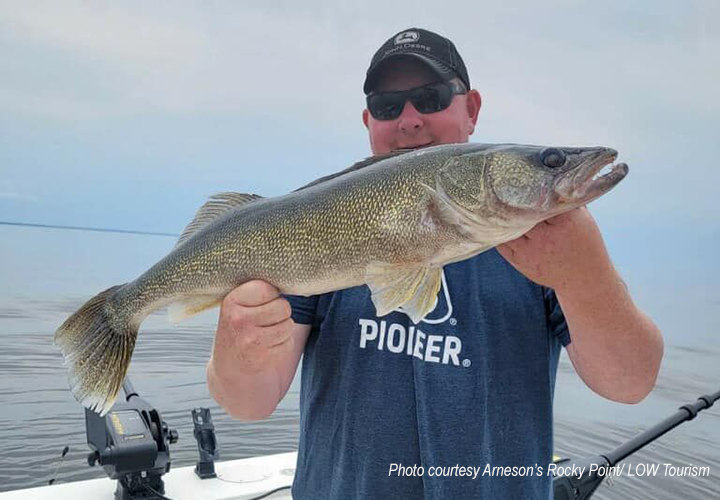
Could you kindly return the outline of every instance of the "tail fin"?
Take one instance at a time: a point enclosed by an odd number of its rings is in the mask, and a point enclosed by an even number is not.
[[[112,407],[125,377],[138,333],[138,325],[131,325],[127,318],[123,318],[108,307],[108,300],[123,284],[105,290],[87,302],[61,325],[56,332],[55,343],[59,346],[69,370],[68,376],[71,390],[78,401],[85,406],[103,415]]]

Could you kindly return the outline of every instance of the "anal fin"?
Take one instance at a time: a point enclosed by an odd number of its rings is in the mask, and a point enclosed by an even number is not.
[[[176,324],[190,317],[212,308],[220,305],[222,298],[215,295],[196,295],[181,299],[172,303],[168,307],[168,318],[170,322]]]

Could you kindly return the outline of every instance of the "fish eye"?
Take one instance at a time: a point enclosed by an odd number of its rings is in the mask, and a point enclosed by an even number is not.
[[[564,152],[560,149],[551,147],[543,150],[541,154],[541,160],[544,165],[551,168],[557,168],[561,167],[565,164],[566,160],[566,156]]]

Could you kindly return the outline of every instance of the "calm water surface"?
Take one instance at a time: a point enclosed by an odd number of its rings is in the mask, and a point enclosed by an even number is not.
[[[71,449],[57,471],[58,483],[104,476],[102,469],[88,467],[83,412],[69,393],[61,357],[52,343],[54,329],[82,303],[101,289],[132,279],[169,250],[173,243],[169,238],[8,227],[0,227],[0,407],[0,491],[44,485],[53,475],[65,444]],[[561,456],[577,457],[606,452],[675,411],[682,404],[692,402],[700,395],[720,389],[720,339],[717,312],[720,300],[694,281],[681,291],[677,284],[657,286],[639,265],[621,269],[640,304],[658,323],[666,336],[666,355],[657,387],[642,404],[630,406],[612,403],[594,395],[578,378],[565,354],[561,361],[556,393],[556,450]],[[154,314],[144,322],[129,373],[138,392],[160,410],[172,428],[179,429],[180,441],[171,448],[174,466],[193,465],[197,456],[190,411],[195,406],[211,407],[223,460],[296,450],[298,435],[298,379],[271,418],[254,424],[234,421],[210,398],[205,382],[204,368],[210,352],[218,311],[211,311],[178,326],[168,325],[164,314]],[[720,499],[720,404],[637,453],[628,463],[708,466],[710,477],[620,477],[600,489],[594,499]]]

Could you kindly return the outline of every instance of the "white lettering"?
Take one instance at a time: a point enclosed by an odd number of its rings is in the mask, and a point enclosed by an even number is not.
[[[378,350],[383,350],[384,339],[385,335],[386,327],[386,321],[381,321],[380,324],[380,330],[378,346]]]
[[[407,327],[403,324],[393,323],[383,320],[377,321],[370,319],[360,319],[359,347],[365,349],[374,342],[378,351],[387,351],[394,354],[405,354],[416,358],[424,362],[441,363],[445,365],[452,364],[456,366],[470,366],[469,360],[462,360],[465,365],[461,365],[462,341],[457,336],[437,334],[427,334],[413,326]]]
[[[550,463],[548,467],[548,475],[552,474],[556,477],[572,476],[575,477],[582,477],[585,471],[586,467],[579,467],[575,465],[559,466],[554,463]]]
[[[389,476],[390,474],[391,476],[394,471],[398,477],[405,476],[424,476],[424,469],[421,465],[419,468],[416,464],[411,467],[409,466],[404,466],[401,464],[394,464],[390,464]]]
[[[655,476],[660,465],[661,464],[655,464],[653,465],[640,463],[635,466],[635,475],[639,477],[646,476]],[[627,475],[632,475],[629,469],[629,474]]]
[[[665,476],[671,476],[708,477],[710,474],[709,466],[699,467],[691,465],[682,467],[678,466],[674,466],[668,463],[665,463]]]
[[[425,334],[421,331],[417,329],[417,335],[413,353],[413,356],[421,360],[423,360],[422,350],[424,346],[423,341],[425,338]]]
[[[425,355],[424,360],[427,362],[440,362],[440,358],[433,354],[439,353],[441,349],[439,345],[435,345],[443,341],[443,337],[438,335],[429,335],[425,351]]]
[[[462,349],[462,342],[458,337],[449,335],[445,337],[445,342],[442,363],[444,364],[448,364],[448,362],[452,357],[452,361],[455,366],[460,366],[459,355]]]
[[[407,355],[411,355],[412,354],[412,350],[413,344],[415,327],[410,325],[408,333],[407,352],[406,350]]]
[[[390,352],[397,353],[402,353],[405,345],[406,338],[406,334],[405,329],[403,325],[397,324],[391,324],[387,332],[387,347]]]
[[[367,341],[371,340],[375,340],[377,338],[378,330],[377,323],[374,321],[366,319],[360,319],[359,322],[361,327],[360,338],[360,348],[366,348]]]

